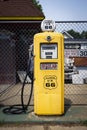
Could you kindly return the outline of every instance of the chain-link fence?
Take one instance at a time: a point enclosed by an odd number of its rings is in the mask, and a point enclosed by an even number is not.
[[[41,22],[37,21],[17,21],[19,22],[13,21],[4,22],[6,21],[0,21],[0,104],[3,105],[7,105],[20,104],[21,89],[24,78],[26,74],[27,67],[29,59],[29,47],[33,42],[33,37],[35,33],[41,32],[40,26]],[[65,47],[65,104],[87,104],[87,21],[79,21],[73,22],[75,21],[68,22],[70,21],[62,22],[57,22],[56,20],[56,32],[60,32],[64,34],[65,39],[64,43]],[[28,87],[25,93],[25,101],[26,101],[29,95]],[[29,85],[30,80],[28,76],[27,81],[29,83],[25,85]],[[33,104],[33,100],[32,98],[32,102]]]

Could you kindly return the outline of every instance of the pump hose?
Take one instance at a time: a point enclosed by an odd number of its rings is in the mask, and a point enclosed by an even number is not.
[[[27,105],[24,105],[24,97],[23,99],[24,92],[26,81],[26,79],[29,74],[26,74],[25,80],[24,80],[21,93],[21,101],[23,112],[27,113],[25,112],[27,111],[29,104],[30,106],[30,103],[33,91],[33,73],[32,75],[32,79],[31,82],[32,80],[31,85],[31,91],[29,97],[29,99]],[[29,77],[30,77],[30,76],[29,75]]]
[[[33,72],[31,76],[30,73],[27,69],[27,72],[22,86],[21,95],[21,104],[18,104],[7,107],[4,109],[3,110],[4,113],[7,114],[19,114],[26,113],[28,109],[28,107],[30,104],[31,99],[33,91]],[[29,76],[32,82],[31,85],[31,89],[29,97],[28,102],[25,106],[24,101],[24,97],[23,99],[25,85],[26,83],[27,76]],[[30,69],[31,59],[29,65],[29,71]]]

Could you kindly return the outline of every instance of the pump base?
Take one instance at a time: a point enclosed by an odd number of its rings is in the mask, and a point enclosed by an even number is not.
[[[37,94],[36,98],[35,99],[34,113],[38,115],[62,115],[64,112],[64,102],[62,97],[62,102],[61,99],[61,95],[53,94],[44,94],[40,93],[42,94]]]

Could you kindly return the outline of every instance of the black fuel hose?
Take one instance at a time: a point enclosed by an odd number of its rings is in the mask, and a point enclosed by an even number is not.
[[[32,80],[31,85],[31,89],[28,101],[26,105],[24,103],[24,98],[23,98],[25,86],[27,77],[28,75],[30,78],[29,74],[26,74],[25,80],[24,80],[21,92],[21,101],[23,112],[27,113],[25,112],[27,111],[29,104],[30,106],[31,97],[32,99],[33,87],[33,73],[32,76],[31,82]]]
[[[33,72],[28,71],[30,70],[31,60],[30,61],[27,71],[24,81],[22,86],[21,95],[21,104],[14,105],[7,107],[4,109],[3,110],[4,113],[7,114],[19,114],[26,113],[28,109],[28,107],[30,104],[31,99],[33,91]],[[27,76],[29,76],[32,82],[31,83],[31,89],[29,97],[28,102],[25,106],[24,101],[23,95],[24,97],[24,91],[26,82]]]

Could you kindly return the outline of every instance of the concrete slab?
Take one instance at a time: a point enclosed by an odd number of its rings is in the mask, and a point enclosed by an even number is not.
[[[0,123],[12,123],[10,124],[15,123],[26,123],[43,124],[47,123],[50,124],[48,123],[55,124],[71,124],[75,123],[73,124],[77,123],[78,124],[82,122],[87,121],[87,106],[69,106],[65,107],[65,111],[64,115],[60,116],[39,116],[34,114],[33,110],[33,106],[29,106],[29,110],[24,114],[25,113],[21,114],[4,114],[3,111],[4,108],[2,107],[0,110]]]
[[[0,130],[87,130],[87,127],[85,126],[67,126],[53,125],[30,125],[26,124],[28,125],[22,124],[24,125],[17,125],[19,126],[15,125],[17,126],[13,125],[5,125],[0,127]]]

